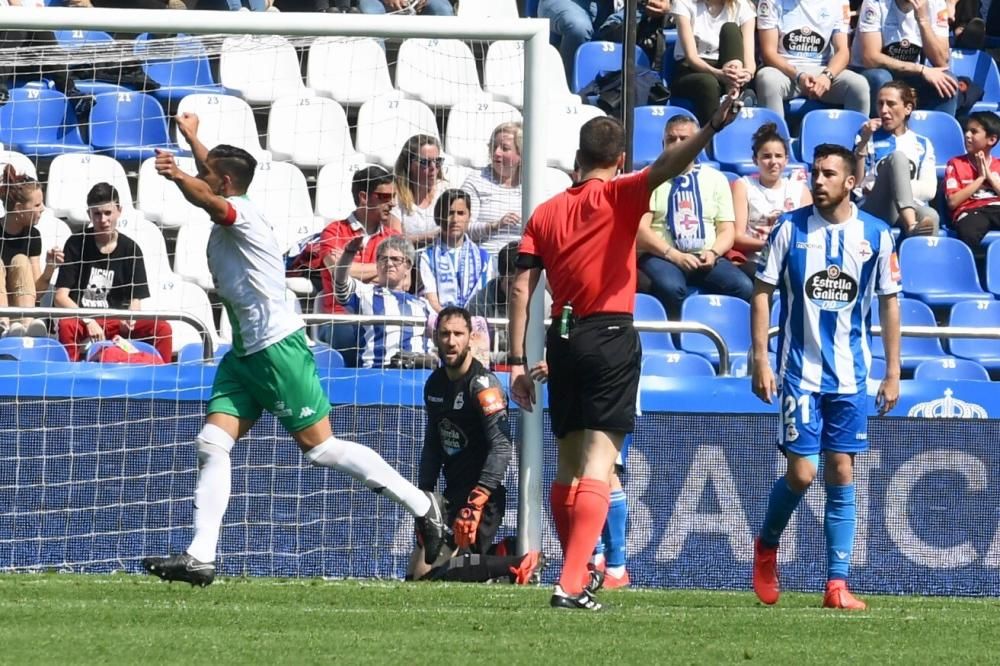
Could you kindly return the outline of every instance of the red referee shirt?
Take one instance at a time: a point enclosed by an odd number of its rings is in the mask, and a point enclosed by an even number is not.
[[[638,172],[618,177],[608,182],[592,179],[570,188],[541,204],[534,212],[526,225],[519,252],[539,257],[545,269],[553,297],[552,316],[557,317],[566,303],[572,303],[574,317],[584,317],[598,313],[633,313],[636,285],[636,235],[641,217],[649,210],[648,168]]]
[[[978,169],[967,155],[964,155],[948,160],[945,172],[945,193],[947,197],[964,188],[979,177]],[[984,183],[979,189],[952,211],[952,219],[957,222],[961,216],[981,207],[1000,204],[1000,195],[991,188],[988,184]],[[990,156],[990,172],[1000,173],[1000,159]]]

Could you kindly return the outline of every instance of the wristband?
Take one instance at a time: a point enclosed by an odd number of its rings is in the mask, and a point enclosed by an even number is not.
[[[715,255],[717,259],[721,256],[718,252],[711,248],[708,249],[703,251],[706,252],[710,252]]]
[[[824,69],[821,73],[829,79],[831,83],[834,81],[835,77],[832,72],[828,69]]]
[[[522,356],[507,356],[507,365],[527,365],[527,361],[526,357]]]

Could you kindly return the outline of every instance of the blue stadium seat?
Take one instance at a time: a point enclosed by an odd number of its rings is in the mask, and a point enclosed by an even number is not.
[[[903,370],[912,371],[923,361],[940,359],[947,356],[939,338],[929,338],[902,336],[900,345],[901,365]],[[899,298],[900,322],[902,326],[937,326],[934,313],[926,304],[918,300],[903,297]],[[880,336],[872,335],[871,348],[873,357],[884,358],[884,347]],[[873,300],[871,312],[871,321],[874,326],[880,324],[878,298]]]
[[[1000,244],[991,241],[987,249],[985,272],[986,289],[996,296],[1000,297]],[[990,233],[996,233],[1000,237],[1000,233],[994,232]]]
[[[810,111],[804,116],[801,127],[800,157],[803,162],[811,165],[816,145],[831,143],[853,148],[855,139],[861,126],[867,119],[862,113],[854,111],[838,109],[824,109]]]
[[[167,51],[162,52],[152,49],[157,41],[150,39],[149,33],[142,33],[135,39],[134,54],[143,57],[142,65],[147,77],[160,84],[160,88],[151,93],[159,100],[168,105],[178,101],[186,95],[195,93],[216,94],[226,94],[226,89],[216,83],[204,48],[197,39],[181,35],[178,39],[172,40]]]
[[[90,116],[90,140],[96,152],[108,155],[118,160],[140,162],[155,155],[155,148],[167,149],[175,152],[179,151],[178,146],[170,141],[167,122],[163,109],[159,102],[151,96],[140,92],[120,92],[97,95]]]
[[[664,129],[668,121],[673,117],[679,115],[695,119],[695,115],[686,109],[676,106],[639,106],[634,109],[633,142],[633,168],[637,170],[653,162],[662,151]],[[708,157],[707,153],[702,149],[696,161],[700,163],[714,164]]]
[[[963,131],[956,118],[944,112],[925,110],[916,110],[911,114],[909,126],[914,132],[929,139],[934,146],[937,175],[939,180],[943,177],[946,164],[948,160],[954,157],[965,154],[964,139]]]
[[[882,358],[872,357],[869,372],[869,379],[881,381],[885,377],[886,367],[886,362]]]
[[[727,344],[731,358],[746,354],[750,347],[750,307],[748,303],[739,298],[721,295],[708,295],[701,294],[687,297],[682,303],[681,321],[702,323],[716,330]],[[698,354],[707,358],[714,364],[718,364],[718,353],[714,344],[707,336],[691,333],[682,333],[680,337],[680,348],[685,351]]]
[[[10,89],[10,100],[0,108],[0,140],[7,149],[14,149],[30,157],[52,157],[65,153],[89,153],[93,149],[82,140],[75,114],[66,97],[59,91],[36,87]]]
[[[312,349],[317,369],[321,373],[328,372],[333,369],[345,367],[344,359],[338,351],[326,345],[317,344]]]
[[[92,358],[96,358],[101,348],[108,347],[116,344],[111,340],[103,340],[91,344],[87,351],[87,359],[89,362]],[[159,357],[159,353],[152,344],[138,340],[129,340],[128,342],[132,344],[138,352],[144,352]],[[163,360],[169,364],[170,359]]]
[[[97,46],[115,41],[109,33],[100,31],[78,30],[59,30],[53,32],[58,46],[66,50],[72,51],[87,46]]]
[[[670,353],[643,355],[641,375],[646,376],[671,377],[715,376],[715,371],[711,363],[702,356],[675,351]]]
[[[730,376],[735,377],[744,377],[750,375],[750,359],[752,352],[748,352],[747,354],[734,357],[730,367]],[[777,373],[777,361],[775,352],[768,351],[768,356],[769,364],[773,371]]]
[[[786,139],[790,140],[789,130],[783,117],[767,108],[759,107],[749,107],[741,110],[739,115],[732,124],[713,137],[712,142],[713,157],[720,163],[722,169],[744,175],[756,172],[758,168],[753,164],[751,147],[753,133],[763,124],[773,122],[777,125],[778,133]],[[790,165],[796,163],[790,159]]]
[[[21,361],[69,362],[69,357],[65,348],[59,341],[51,338],[13,337],[0,338],[0,356],[7,355],[12,356]]]
[[[600,73],[621,70],[623,58],[622,53],[622,45],[618,43],[602,41],[590,41],[582,44],[577,50],[574,60],[574,69],[572,87],[573,92],[577,93],[593,81]],[[650,64],[647,55],[636,45],[635,50],[635,63],[648,68]]]
[[[965,299],[980,299],[988,295],[981,288],[971,250],[960,240],[948,237],[909,237],[900,244],[899,256],[901,268],[903,290],[906,296],[918,299],[931,306],[949,306]]]
[[[203,348],[201,343],[192,343],[183,346],[177,353],[177,363],[182,364],[199,363],[203,361]],[[218,363],[226,353],[231,349],[231,345],[227,343],[222,343],[217,345],[213,355],[214,362]]]
[[[771,327],[780,327],[780,298],[777,291],[775,291],[772,297],[772,303],[769,323]],[[770,337],[768,347],[770,352],[777,353],[778,337],[777,335]]]
[[[637,293],[634,302],[634,318],[636,322],[649,321],[661,321],[666,322],[668,318],[665,310],[659,300],[649,294]],[[670,334],[662,332],[640,332],[640,338],[643,352],[654,351],[668,351],[672,352],[676,350]]]
[[[967,77],[983,89],[983,97],[981,101],[973,104],[972,111],[996,111],[1000,102],[1000,72],[994,59],[986,51],[976,50],[952,49],[949,68],[956,77]]]
[[[967,300],[953,304],[948,325],[958,327],[981,327],[1000,328],[1000,301],[990,300]],[[1000,339],[974,338],[965,339],[955,338],[949,341],[949,349],[953,355],[978,362],[990,371],[1000,371]]]
[[[981,381],[990,381],[989,373],[980,363],[971,360],[952,357],[925,361],[916,367],[913,379],[918,380],[931,380],[954,381],[964,380]]]

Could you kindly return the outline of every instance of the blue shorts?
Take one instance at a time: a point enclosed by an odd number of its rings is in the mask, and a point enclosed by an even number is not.
[[[804,391],[791,387],[783,387],[779,398],[780,418],[780,428],[778,436],[778,445],[782,450],[801,456],[817,455],[823,451],[846,453],[856,453],[866,451],[868,447],[867,434],[867,393],[863,391],[855,394],[827,394]]]

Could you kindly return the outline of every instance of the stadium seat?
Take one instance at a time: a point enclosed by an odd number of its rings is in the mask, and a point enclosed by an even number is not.
[[[485,89],[498,100],[507,102],[519,108],[523,107],[524,77],[524,54],[522,41],[500,40],[492,43],[488,49],[484,67]],[[541,67],[541,73],[544,78],[543,87],[547,96],[544,104],[580,104],[580,98],[569,90],[563,65],[559,51],[549,44],[544,51],[544,57]]]
[[[357,106],[370,99],[393,92],[385,50],[381,41],[366,37],[320,37],[313,41],[309,49],[306,78],[308,86],[319,95],[330,97],[344,105]]]
[[[390,95],[369,100],[362,104],[358,112],[356,134],[356,150],[364,154],[373,162],[392,168],[407,140],[415,134],[428,134],[440,139],[434,112],[422,101],[405,99],[397,95]]]
[[[943,177],[946,164],[949,159],[965,154],[963,131],[956,118],[944,112],[924,110],[914,110],[910,117],[909,128],[916,133],[929,139],[934,148],[937,176],[939,180]]]
[[[331,370],[345,367],[345,363],[342,355],[336,350],[324,344],[317,344],[312,347],[312,350],[318,373],[322,376]]]
[[[157,289],[150,288],[150,297],[142,301],[141,310],[177,310],[198,318],[206,325],[215,347],[218,338],[214,322],[212,307],[207,294],[196,284],[186,281],[175,275],[162,275]],[[192,344],[201,345],[202,339],[196,328],[189,323],[177,320],[170,320],[173,348],[178,350]]]
[[[750,364],[752,353],[749,351],[745,354],[737,355],[731,358],[730,373],[730,377],[745,377],[751,374]],[[777,368],[776,353],[768,351],[768,356],[769,364],[773,371],[777,373]]]
[[[664,128],[671,118],[678,115],[695,118],[694,114],[686,109],[676,106],[639,106],[634,109],[633,142],[633,168],[637,170],[642,168],[653,162],[662,153]],[[707,155],[703,149],[696,160],[701,163],[710,161]]]
[[[67,239],[71,236],[72,232],[69,226],[53,214],[51,210],[45,209],[35,227],[39,231],[41,238],[41,254],[39,258],[41,268],[44,269],[46,264],[46,257],[49,250],[54,247],[63,248]],[[58,268],[50,281],[53,285],[58,275]]]
[[[949,319],[949,326],[958,327],[986,327],[994,329],[1000,328],[1000,301],[990,300],[966,300],[953,304]],[[990,371],[1000,371],[1000,339],[976,338],[951,338],[949,342],[949,350],[953,355],[978,362]]]
[[[68,51],[76,51],[88,47],[92,47],[103,48],[103,46],[114,41],[112,35],[106,32],[101,31],[81,30],[55,30],[53,34],[59,47]]]
[[[543,198],[549,198],[559,193],[572,186],[572,179],[566,172],[560,169],[552,167],[546,167],[544,175],[544,183]]]
[[[989,372],[978,362],[966,359],[951,357],[924,361],[916,367],[913,379],[918,380],[931,381],[935,380],[940,381],[990,381]]]
[[[221,84],[226,88],[234,91],[250,104],[268,104],[281,97],[293,95],[313,94],[303,83],[298,55],[292,45],[283,37],[275,35],[246,35],[225,38],[222,43],[219,68]]]
[[[902,336],[900,344],[901,366],[902,370],[911,371],[924,361],[939,359],[947,356],[939,338],[933,338]],[[901,326],[918,326],[933,327],[937,325],[934,313],[929,306],[914,298],[898,297]],[[881,337],[873,335],[871,341],[871,352],[874,357],[885,358],[884,346]],[[871,305],[871,325],[880,325],[878,301],[877,297]]]
[[[0,357],[7,355],[11,356],[20,361],[69,362],[69,356],[64,346],[55,339],[46,337],[41,338],[25,337],[5,337],[0,339]]]
[[[272,103],[268,119],[267,147],[275,161],[289,161],[304,169],[318,169],[328,162],[339,161],[345,153],[355,153],[346,114],[339,103],[329,98],[292,96],[281,98]]]
[[[208,149],[220,144],[228,144],[245,149],[258,159],[270,159],[269,153],[262,148],[253,111],[245,101],[237,97],[226,95],[202,94],[192,94],[184,97],[178,105],[178,113],[193,112],[199,116],[199,138]],[[175,139],[182,150],[189,151],[190,147],[185,139],[175,129]]]
[[[130,187],[125,170],[121,164],[109,156],[85,154],[67,154],[58,156],[49,164],[48,181],[45,194],[46,206],[57,216],[65,219],[73,226],[89,225],[86,202],[86,195],[93,186],[100,182],[107,182],[114,186],[120,197],[123,212],[133,211],[133,204]]]
[[[516,19],[520,17],[516,0],[459,0],[456,16],[466,19],[488,19],[492,18],[509,19]]]
[[[225,89],[215,81],[207,54],[199,38],[182,35],[166,40],[151,39],[149,33],[141,33],[135,40],[134,53],[141,58],[142,67],[147,77],[159,84],[159,88],[149,93],[166,105],[168,109],[187,95],[200,93],[221,95],[226,93]]]
[[[163,228],[178,228],[190,223],[199,224],[210,224],[209,216],[204,210],[188,202],[174,183],[159,175],[155,168],[155,158],[147,158],[140,166],[138,175],[137,198],[137,206],[148,220]],[[197,170],[193,157],[176,156],[175,159],[180,169],[191,175],[195,175]]]
[[[0,109],[0,141],[9,149],[14,149],[30,157],[51,157],[67,153],[89,153],[93,149],[82,140],[75,113],[65,96],[58,91],[45,88],[30,87],[26,88],[14,88],[9,91],[9,99]]]
[[[868,120],[861,112],[839,109],[820,109],[807,112],[802,120],[800,136],[800,153],[801,161],[807,164],[811,164],[816,146],[826,143],[838,144],[853,149],[855,139],[862,124]]]
[[[179,364],[191,364],[204,362],[203,353],[203,347],[201,342],[186,344],[177,351],[176,362]],[[225,343],[220,343],[215,346],[212,362],[217,364],[222,358],[231,348],[231,344]]]
[[[949,68],[952,74],[958,77],[966,76],[984,90],[982,100],[973,104],[972,111],[996,111],[1000,102],[1000,72],[995,61],[991,55],[985,51],[978,50],[951,49]]]
[[[138,245],[143,255],[149,288],[152,295],[161,287],[161,282],[174,278],[170,267],[168,254],[164,237],[160,229],[144,217],[139,211],[132,209],[128,211],[123,210],[118,222],[118,230],[131,239]]]
[[[156,148],[178,152],[178,146],[169,140],[167,121],[162,106],[153,96],[139,92],[99,93],[91,110],[89,123],[90,141],[96,152],[108,155],[120,161],[138,162],[154,156]]]
[[[780,330],[780,310],[781,304],[779,295],[776,290],[772,296],[772,303],[770,313],[769,324],[770,328],[779,327]],[[769,338],[768,348],[770,352],[777,352],[778,336],[774,335]]]
[[[327,164],[319,171],[316,182],[315,207],[315,213],[327,222],[335,220],[345,219],[356,207],[351,190],[353,176],[356,171],[370,165],[362,154],[344,155],[342,161]]]
[[[283,251],[287,249],[299,239],[321,230],[325,223],[313,213],[305,177],[299,169],[292,164],[281,162],[260,162],[250,186],[247,195],[259,208],[265,218],[271,225]]]
[[[732,296],[700,294],[686,297],[682,305],[681,318],[683,322],[697,322],[712,328],[720,334],[728,347],[730,358],[734,358],[741,354],[745,355],[750,350],[750,306],[746,301]],[[708,336],[692,333],[682,333],[680,337],[680,348],[685,351],[698,354],[707,358],[716,366],[719,361],[719,355],[715,345]]]
[[[573,92],[578,93],[585,87],[595,80],[598,75],[604,72],[621,71],[623,62],[622,44],[608,41],[589,41],[580,45],[575,53],[572,88]],[[650,64],[648,58],[641,48],[635,45],[634,56],[636,64],[649,68]]]
[[[873,357],[870,362],[869,375],[870,380],[880,381],[885,378],[886,370],[886,362],[881,358]]]
[[[664,322],[668,321],[667,313],[658,299],[648,294],[637,292],[634,303],[634,318],[637,323],[644,322]],[[639,332],[640,339],[644,353],[654,351],[668,351],[672,352],[676,350],[671,335],[665,332]]]
[[[547,105],[545,119],[546,125],[544,130],[546,145],[546,154],[548,158],[548,165],[559,168],[567,172],[573,171],[576,153],[578,147],[580,127],[588,121],[594,118],[604,116],[604,112],[595,106],[571,104]]]
[[[16,151],[10,150],[0,150],[0,168],[7,164],[11,164],[14,168],[15,172],[22,175],[27,175],[37,179],[38,177],[35,163],[25,155]]]
[[[993,242],[988,246],[986,258],[985,275],[986,289],[995,296],[1000,297],[1000,244]]]
[[[715,376],[715,371],[711,363],[703,357],[695,354],[690,354],[683,352],[676,351],[663,354],[644,355],[642,360],[641,375],[646,376],[671,377]]]
[[[432,107],[451,107],[461,102],[473,102],[486,101],[490,98],[481,88],[475,57],[469,46],[464,41],[453,39],[426,39],[413,38],[404,40],[399,49],[395,75],[396,88],[411,98],[417,99]]]
[[[181,226],[177,233],[174,258],[174,273],[184,279],[197,285],[207,292],[215,291],[214,281],[208,267],[207,258],[207,247],[208,239],[212,229],[211,223],[206,219],[203,223],[197,222]]]
[[[522,120],[521,113],[513,106],[504,102],[490,101],[492,102],[461,102],[453,106],[449,112],[446,125],[444,146],[446,151],[458,164],[471,166],[478,169],[490,164],[492,157],[489,151],[489,143],[494,129],[502,123]]]
[[[752,162],[752,136],[761,125],[771,122],[776,124],[780,135],[789,140],[790,134],[782,116],[769,109],[761,107],[750,107],[742,109],[733,123],[712,138],[713,156],[720,164],[722,169],[744,175],[756,172],[757,168]],[[790,165],[795,163],[790,159]]]
[[[948,237],[909,237],[900,244],[899,255],[903,290],[906,296],[918,299],[931,306],[949,306],[964,299],[980,299],[987,295],[981,288],[971,250],[960,240]]]
[[[101,349],[116,344],[110,340],[102,340],[92,343],[87,349],[87,354],[86,361],[91,362],[97,362],[98,356]],[[139,340],[128,340],[131,344],[138,352],[142,352],[156,356],[160,358],[159,353],[153,345],[147,342]],[[170,363],[172,359],[163,359],[165,363]]]

